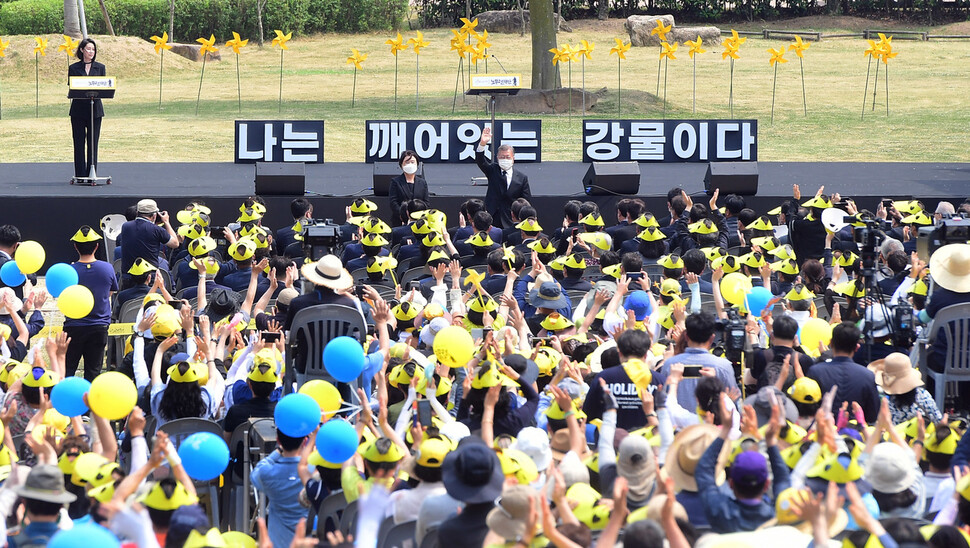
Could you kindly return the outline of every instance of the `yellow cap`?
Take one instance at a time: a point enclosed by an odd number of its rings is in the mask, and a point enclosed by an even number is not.
[[[248,208],[242,210],[240,215],[238,218],[238,222],[243,223],[252,222],[261,219],[263,215],[258,209],[254,208]]]
[[[737,257],[732,255],[726,255],[728,256],[716,258],[712,260],[711,265],[712,271],[721,268],[725,274],[729,273],[736,272],[740,269],[741,264]]]
[[[790,259],[785,259],[769,264],[770,268],[774,271],[783,273],[789,275],[795,275],[799,273],[798,267],[794,260]]]
[[[403,301],[392,309],[392,312],[396,319],[403,322],[409,322],[419,315],[420,309],[409,301]]]
[[[851,298],[855,298],[864,297],[866,292],[860,281],[849,281],[836,285],[833,289],[834,292]]]
[[[46,388],[53,387],[57,382],[56,374],[53,371],[47,370],[42,367],[32,367],[23,378],[23,385],[25,386],[37,388]]]
[[[582,217],[578,223],[589,226],[600,227],[605,226],[604,222],[601,215],[598,213],[594,212]]]
[[[138,257],[133,263],[127,273],[137,276],[143,275],[153,271],[158,271],[157,267],[148,263],[143,257]]]
[[[587,266],[585,259],[577,253],[573,253],[565,258],[563,263],[564,267],[572,268],[577,269],[585,269]]]
[[[822,196],[814,196],[813,198],[801,204],[804,207],[809,207],[822,209],[834,207],[830,199],[826,197]]]
[[[177,230],[178,235],[184,238],[188,238],[191,240],[198,239],[206,234],[205,228],[198,224],[192,223],[194,224],[187,224],[179,226]]]
[[[488,232],[482,231],[483,232],[478,232],[466,239],[465,243],[474,247],[487,248],[491,247],[495,244],[489,235]]]
[[[668,254],[660,257],[657,262],[661,267],[669,269],[675,269],[684,268],[684,262],[680,255],[674,254]]]
[[[665,233],[661,232],[659,228],[651,226],[644,229],[645,230],[640,231],[637,237],[638,239],[649,242],[658,241],[666,239]]]
[[[544,318],[540,323],[541,327],[549,331],[558,331],[574,327],[572,320],[555,312],[553,312]]]
[[[839,257],[835,258],[835,264],[841,267],[845,267],[850,266],[858,262],[859,257],[854,253],[850,251],[843,251]]]
[[[352,203],[350,207],[351,213],[357,215],[369,213],[378,209],[378,206],[373,202],[364,198],[357,198]]]
[[[468,309],[473,312],[483,313],[486,312],[492,312],[498,309],[498,305],[494,299],[486,295],[482,295],[476,297],[468,302]]]
[[[198,498],[189,494],[180,482],[174,481],[175,486],[171,493],[171,496],[166,496],[165,491],[162,486],[162,482],[157,482],[138,500],[145,506],[156,510],[171,511],[183,506],[195,504],[198,502]]]
[[[391,256],[386,256],[382,257],[378,256],[379,257],[373,257],[373,261],[369,260],[366,268],[367,272],[383,272],[385,273],[396,268],[398,264],[397,259]]]
[[[445,458],[454,448],[454,443],[443,437],[428,437],[422,441],[415,457],[415,461],[418,465],[430,468],[440,468]]]
[[[913,224],[925,226],[933,225],[933,219],[924,212],[919,210],[919,212],[903,217],[900,222],[904,224]]]
[[[81,454],[74,459],[72,468],[71,479],[71,483],[78,486],[84,486],[88,483],[92,482],[98,474],[100,468],[109,462],[106,458],[97,453],[91,452]]]
[[[705,235],[719,232],[717,226],[709,219],[702,219],[694,223],[688,224],[688,231],[693,234],[698,234]]]
[[[634,224],[641,227],[646,228],[652,227],[659,228],[659,224],[656,219],[652,213],[647,212],[642,214],[634,220]]]
[[[494,362],[488,361],[482,364],[475,372],[472,381],[472,388],[477,389],[486,389],[495,386],[502,385],[513,388],[517,388],[518,384],[505,374],[500,372]]]
[[[515,228],[519,229],[525,232],[537,233],[542,231],[542,227],[534,217],[530,217],[523,220],[516,224]]]
[[[723,248],[719,247],[708,247],[704,248],[700,248],[710,262],[718,258],[726,256],[727,252]]]
[[[681,292],[681,286],[679,281],[675,279],[668,278],[668,279],[663,280],[660,291],[661,295],[670,296],[680,296]]]
[[[203,263],[207,275],[214,275],[218,273],[222,265],[213,257],[204,257],[200,259]],[[194,261],[190,261],[189,264],[190,269],[197,270],[197,268]]]
[[[188,253],[194,257],[204,256],[218,247],[214,239],[208,236],[204,236],[190,241],[187,247]]]
[[[434,232],[426,235],[421,241],[422,245],[428,248],[444,246],[445,245],[445,241],[443,237],[440,233]]]
[[[785,296],[786,299],[790,301],[801,300],[809,300],[814,299],[815,295],[802,284],[795,284],[789,292]]]
[[[234,260],[241,261],[245,261],[253,257],[257,247],[256,242],[247,238],[241,238],[229,247],[229,254]]]
[[[365,232],[375,234],[388,234],[392,232],[392,228],[380,219],[375,217],[367,217],[365,222],[361,224]]]
[[[359,450],[364,459],[373,462],[395,463],[400,461],[404,458],[404,454],[400,447],[387,438],[380,438],[365,443]]]
[[[204,534],[195,529],[192,529],[182,548],[228,548],[228,545],[218,528],[213,527]]]
[[[387,245],[389,242],[384,237],[379,234],[375,233],[367,233],[361,240],[361,244],[365,246],[372,247],[381,247]]]
[[[525,453],[519,450],[507,448],[498,452],[498,457],[502,467],[503,474],[507,477],[514,477],[520,485],[529,485],[537,480],[539,475],[535,462]]]
[[[768,253],[780,259],[786,259],[795,260],[796,256],[794,251],[790,244],[785,244],[769,251]]]
[[[742,264],[751,268],[760,268],[766,264],[763,254],[759,252],[750,252],[741,256],[739,259]]]
[[[746,227],[746,228],[754,230],[765,231],[770,231],[774,230],[774,227],[770,220],[765,216],[761,216],[755,220],[752,224]]]
[[[114,495],[115,487],[114,482],[110,482],[92,488],[87,490],[87,496],[96,500],[102,503],[107,503],[111,501]]]
[[[433,232],[433,228],[430,222],[423,218],[415,221],[411,226],[411,230],[413,234],[418,235],[424,234],[428,234]]]
[[[87,225],[82,225],[72,237],[71,241],[82,243],[85,242],[89,242],[101,240],[102,238],[93,228]]]
[[[612,244],[611,238],[605,232],[588,232],[586,233],[582,233],[578,235],[583,241],[603,251],[611,250]]]
[[[179,383],[198,383],[200,379],[197,369],[191,364],[187,362],[180,362],[170,366],[167,370],[167,373],[171,381]],[[180,364],[186,363],[187,367],[185,373],[180,372]]]
[[[780,246],[780,243],[778,239],[772,236],[766,236],[762,237],[752,238],[751,244],[760,248],[764,251],[768,252],[774,250]]]

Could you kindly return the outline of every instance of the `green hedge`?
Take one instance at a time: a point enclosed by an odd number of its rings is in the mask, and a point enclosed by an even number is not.
[[[407,0],[268,0],[263,13],[265,35],[271,38],[273,29],[282,29],[302,35],[318,32],[355,32],[392,29],[399,26],[406,12]],[[256,0],[176,0],[174,33],[176,40],[184,42],[205,35],[214,34],[222,40],[236,30],[244,37],[254,38],[258,36]],[[58,33],[63,30],[63,0],[15,0],[0,3],[0,35]],[[167,0],[105,0],[116,34],[146,37],[168,30],[169,5]],[[106,29],[97,0],[84,0],[89,31],[95,34],[105,33]]]

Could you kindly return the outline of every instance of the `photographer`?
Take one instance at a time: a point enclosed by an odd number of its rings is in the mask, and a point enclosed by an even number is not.
[[[143,199],[136,204],[137,216],[134,220],[123,223],[119,239],[123,241],[121,270],[122,274],[122,290],[131,285],[130,277],[127,273],[137,258],[142,258],[150,264],[158,268],[168,269],[167,261],[161,258],[162,246],[174,249],[179,246],[179,240],[175,230],[170,223],[167,211],[160,211],[155,201],[151,199]]]

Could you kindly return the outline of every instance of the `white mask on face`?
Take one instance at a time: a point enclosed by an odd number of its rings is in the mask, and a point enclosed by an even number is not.
[[[414,163],[404,164],[403,169],[404,173],[408,174],[412,174],[416,173],[417,169],[417,164]]]
[[[503,158],[498,160],[499,165],[502,170],[507,171],[511,169],[513,165],[514,161],[508,158]]]

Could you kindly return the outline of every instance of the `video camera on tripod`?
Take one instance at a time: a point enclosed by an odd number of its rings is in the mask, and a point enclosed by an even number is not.
[[[725,358],[733,363],[739,365],[745,348],[746,334],[746,321],[734,307],[726,309],[727,319],[717,319],[715,323],[715,332],[719,334],[720,343],[714,347],[714,354]]]
[[[917,234],[917,254],[920,259],[928,263],[933,252],[945,245],[956,243],[970,243],[970,220],[961,215],[941,219],[935,226],[919,227]]]
[[[306,256],[315,261],[326,255],[333,254],[339,242],[340,227],[330,219],[314,219],[313,223],[304,227],[303,238],[303,243]]]

